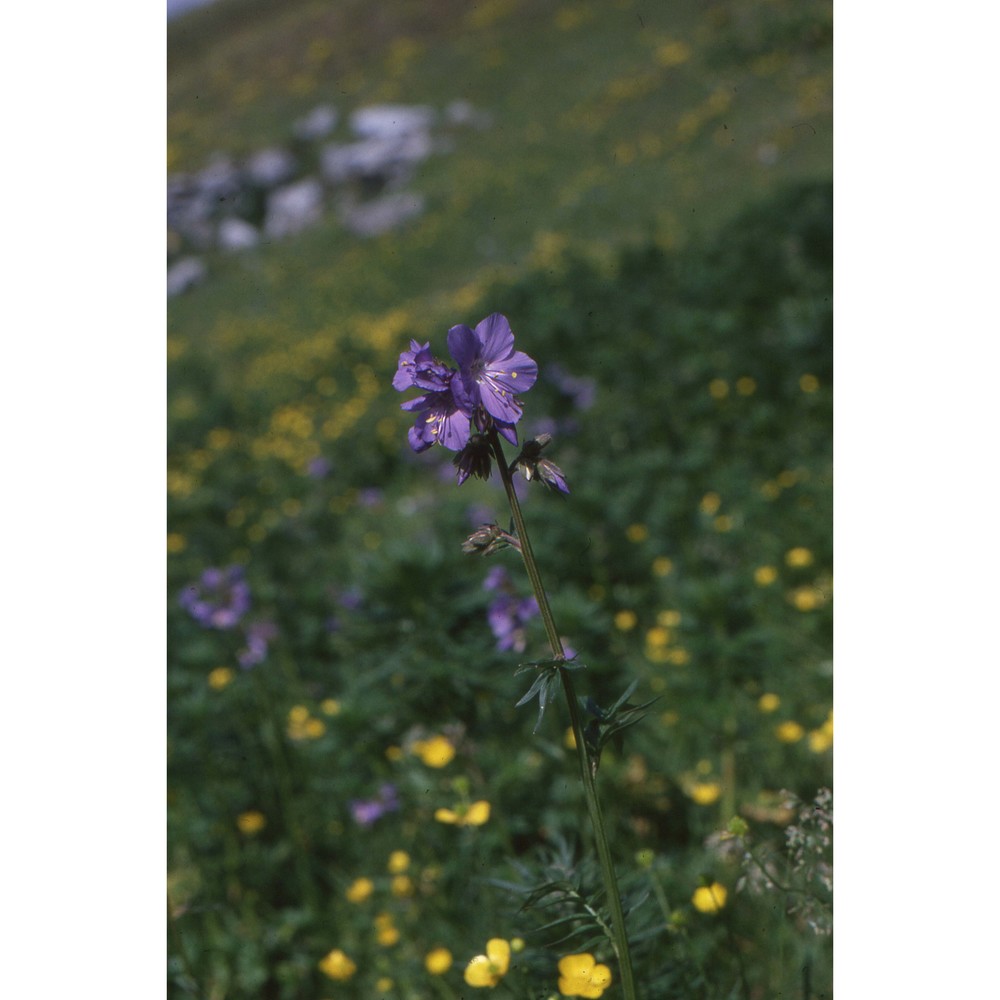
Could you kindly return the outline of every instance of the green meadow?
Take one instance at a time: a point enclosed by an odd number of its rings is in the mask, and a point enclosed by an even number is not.
[[[639,992],[645,999],[831,997],[832,647],[832,4],[769,2],[407,2],[219,0],[168,25],[168,174],[196,174],[220,153],[240,162],[264,147],[290,147],[311,172],[322,144],[351,142],[350,113],[384,103],[433,107],[441,148],[417,165],[405,188],[424,197],[424,211],[388,233],[363,239],[344,227],[332,198],[315,226],[238,253],[193,249],[168,232],[168,258],[198,253],[206,280],[168,301],[168,977],[170,997],[328,999],[622,996],[564,706],[517,705],[531,682],[517,667],[548,655],[541,619],[529,616],[505,649],[491,626],[497,567],[511,601],[532,593],[516,551],[467,556],[461,544],[480,524],[511,520],[497,475],[456,484],[451,452],[439,446],[415,455],[392,377],[412,338],[445,359],[448,328],[503,313],[540,376],[524,397],[520,439],[551,432],[546,454],[566,473],[568,497],[524,482],[523,511],[561,635],[576,653],[576,685],[593,720],[631,686],[646,715],[603,749],[597,780],[625,902]],[[557,963],[581,953],[611,968],[611,984],[568,993]],[[494,986],[470,986],[463,970],[495,938],[513,945]],[[322,143],[295,144],[292,125],[320,105],[333,105],[341,120]],[[461,99],[484,117],[478,124],[448,124],[443,110]]]

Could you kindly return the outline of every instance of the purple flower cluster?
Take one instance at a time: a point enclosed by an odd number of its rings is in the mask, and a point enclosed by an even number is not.
[[[180,604],[202,627],[226,630],[234,628],[250,608],[251,589],[244,578],[242,566],[235,565],[223,569],[212,567],[203,572],[199,582],[183,588],[179,600]]]
[[[186,586],[180,593],[179,604],[203,627],[228,631],[236,628],[251,607],[251,591],[242,566],[234,565],[224,568],[210,567],[203,572],[198,582]],[[277,635],[277,628],[272,622],[258,621],[243,625],[245,645],[236,655],[242,669],[249,669],[266,660],[270,643]]]
[[[356,824],[363,827],[368,827],[372,825],[386,813],[399,810],[400,806],[395,786],[390,783],[385,783],[380,788],[375,798],[370,800],[351,800],[350,807],[352,816]]]
[[[402,409],[416,414],[416,422],[407,434],[413,451],[422,452],[438,442],[453,451],[460,452],[469,444],[474,428],[481,433],[493,425],[512,445],[517,443],[516,425],[523,413],[517,396],[534,386],[538,374],[537,364],[527,354],[514,350],[514,336],[507,318],[495,312],[483,320],[473,329],[463,325],[452,326],[447,336],[449,350],[458,368],[449,367],[433,356],[429,345],[411,341],[410,350],[401,353],[393,385],[399,392],[416,387],[423,391],[421,395],[401,404]],[[459,471],[460,481],[477,470],[468,465]]]
[[[503,651],[512,650],[521,653],[526,647],[526,624],[540,613],[535,596],[524,598],[517,597],[507,571],[502,567],[494,567],[487,575],[483,585],[484,590],[497,592],[497,596],[490,604],[487,610],[487,618],[497,643],[496,649]]]

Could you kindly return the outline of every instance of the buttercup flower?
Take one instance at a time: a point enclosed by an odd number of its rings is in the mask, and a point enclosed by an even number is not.
[[[394,874],[399,874],[406,871],[410,864],[410,857],[407,852],[400,850],[395,850],[390,854],[387,865],[388,871]]]
[[[356,970],[356,965],[341,949],[334,949],[325,956],[319,964],[319,969],[330,978],[340,981],[345,981],[351,978]]]
[[[465,982],[469,985],[478,988],[496,986],[509,969],[510,955],[511,951],[509,942],[503,939],[495,938],[488,941],[486,947],[486,954],[476,955],[467,965],[464,975]]]
[[[241,833],[248,836],[253,836],[262,830],[266,824],[266,818],[261,812],[254,810],[242,813],[238,816],[236,822],[237,826]]]
[[[348,888],[345,893],[347,900],[351,902],[358,903],[363,902],[371,896],[374,890],[374,884],[370,878],[363,877],[355,880]]]
[[[449,970],[453,962],[453,957],[450,951],[446,948],[442,947],[438,947],[429,952],[425,957],[424,964],[428,972],[433,975],[441,975]]]
[[[696,889],[692,897],[692,904],[700,913],[717,913],[724,907],[727,897],[727,890],[720,883],[714,882],[710,885],[701,886]]]
[[[599,998],[611,983],[611,971],[608,966],[596,963],[593,955],[586,953],[566,956],[559,961],[558,966],[560,976],[558,984],[559,991],[564,997]]]
[[[437,735],[425,740],[416,741],[412,746],[413,751],[427,767],[442,768],[452,761],[455,755],[455,749],[451,742],[445,737],[441,735]]]
[[[435,820],[442,823],[461,826],[477,826],[485,824],[488,820],[490,815],[490,803],[484,800],[480,800],[467,806],[458,806],[454,809],[442,808],[437,809],[434,816]]]

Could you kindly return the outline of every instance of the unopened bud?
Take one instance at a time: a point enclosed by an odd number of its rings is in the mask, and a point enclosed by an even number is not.
[[[476,553],[484,555],[489,555],[510,544],[510,536],[495,523],[488,525],[482,525],[468,537],[462,545],[463,551],[467,553]]]
[[[569,489],[561,469],[548,459],[541,458],[542,449],[547,446],[552,439],[551,434],[543,433],[526,442],[511,466],[512,470],[519,465],[525,479],[529,482],[536,478],[548,487],[564,494],[569,494]]]

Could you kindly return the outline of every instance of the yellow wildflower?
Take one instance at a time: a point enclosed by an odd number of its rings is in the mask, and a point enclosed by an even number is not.
[[[727,381],[720,378],[716,378],[711,381],[709,385],[709,392],[714,399],[719,400],[726,398],[729,393],[729,386]]]
[[[259,811],[253,810],[242,813],[237,817],[236,824],[241,833],[248,836],[253,836],[262,830],[266,824],[266,817]]]
[[[176,554],[182,551],[186,548],[186,539],[182,534],[176,533],[169,533],[167,536],[167,548],[168,554]]]
[[[356,970],[356,965],[341,949],[334,949],[325,956],[319,964],[320,970],[333,980],[345,981],[351,978]]]
[[[486,954],[480,954],[471,959],[465,970],[464,975],[465,982],[469,985],[477,988],[486,987],[496,987],[509,968],[511,948],[507,940],[496,938],[488,940],[486,947]]]
[[[387,993],[393,989],[394,981],[388,977],[380,977],[376,982],[375,986],[376,992],[383,993]]]
[[[667,655],[667,661],[677,666],[682,666],[686,664],[690,661],[690,653],[685,649],[679,647],[670,650]]]
[[[733,518],[728,515],[720,515],[714,519],[713,526],[717,532],[723,533],[732,530],[734,523]]]
[[[718,783],[714,782],[697,782],[691,786],[688,793],[693,800],[698,804],[703,805],[708,805],[713,803],[720,797],[721,789]]]
[[[718,511],[721,505],[721,498],[718,493],[713,491],[705,494],[701,500],[699,505],[701,512],[709,516],[715,515]]]
[[[658,625],[667,628],[678,626],[681,622],[681,612],[674,610],[663,610],[657,613],[656,618]]]
[[[454,810],[440,807],[435,813],[435,819],[441,823],[463,826],[477,826],[485,824],[488,820],[490,815],[490,804],[486,801],[478,801],[467,806],[460,805]]]
[[[319,739],[325,732],[325,723],[318,718],[310,717],[305,723],[303,727],[303,733],[306,738],[313,739]]]
[[[393,895],[399,898],[404,898],[412,895],[414,891],[414,885],[412,879],[407,875],[401,874],[395,876],[391,881],[391,891]]]
[[[375,917],[376,937],[379,944],[384,947],[390,947],[396,944],[400,938],[400,933],[394,925],[392,915],[387,913],[381,913]]]
[[[354,903],[360,903],[368,899],[372,894],[374,890],[374,884],[370,878],[363,877],[355,880],[348,888],[345,893],[347,900]]]
[[[395,874],[399,874],[404,872],[408,869],[411,859],[407,852],[400,850],[396,850],[391,853],[388,860],[387,868],[390,873]]]
[[[714,881],[711,885],[698,887],[692,897],[692,904],[700,913],[717,913],[723,908],[726,902],[727,894],[725,887]]]
[[[569,997],[599,998],[611,983],[611,971],[607,965],[596,964],[593,955],[586,953],[566,956],[558,962],[559,977],[558,986],[561,995]]]
[[[775,730],[775,734],[779,741],[790,744],[795,743],[801,740],[805,733],[804,728],[797,722],[790,720],[779,724]]]
[[[614,623],[617,628],[622,631],[628,631],[635,627],[638,620],[634,611],[628,610],[621,610],[614,615]]]
[[[433,975],[441,975],[448,971],[453,963],[453,957],[451,953],[447,948],[442,947],[438,947],[431,950],[425,957],[424,964],[427,971]]]
[[[805,612],[814,610],[822,604],[823,598],[821,591],[814,587],[808,586],[798,588],[791,593],[789,598],[794,606],[800,611]]]
[[[650,534],[648,528],[645,524],[639,523],[633,523],[626,528],[626,535],[629,541],[636,543],[646,540]]]
[[[758,706],[759,710],[765,713],[773,713],[780,705],[780,698],[777,694],[771,693],[763,693],[758,700]]]
[[[652,570],[654,575],[662,577],[668,575],[673,569],[673,561],[665,556],[661,556],[654,559],[652,565]]]
[[[762,587],[771,585],[778,578],[778,571],[774,566],[768,565],[757,567],[754,573],[754,580],[757,585]]]
[[[736,383],[737,392],[741,395],[748,396],[753,394],[757,386],[756,382],[752,377],[744,376],[738,379]]]
[[[647,631],[646,640],[647,645],[656,648],[662,648],[669,644],[671,635],[668,629],[662,626],[657,626]]]
[[[235,673],[233,669],[225,666],[221,666],[212,670],[208,676],[208,684],[214,690],[221,690],[229,684],[235,677]]]
[[[341,706],[338,700],[332,698],[328,698],[321,701],[320,708],[325,715],[334,716],[340,714]]]
[[[452,743],[445,737],[441,735],[437,735],[425,740],[420,740],[415,742],[412,747],[413,751],[422,761],[427,766],[437,768],[445,767],[455,757],[455,749]]]
[[[810,750],[815,753],[823,753],[831,747],[833,742],[832,733],[823,728],[819,728],[808,733],[808,745]]]
[[[810,565],[813,561],[813,555],[809,549],[804,547],[796,547],[791,549],[786,553],[785,560],[790,567],[805,567]]]
[[[812,393],[818,390],[819,386],[819,380],[813,374],[805,374],[800,377],[799,383],[800,389],[805,393]]]

